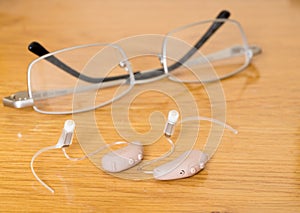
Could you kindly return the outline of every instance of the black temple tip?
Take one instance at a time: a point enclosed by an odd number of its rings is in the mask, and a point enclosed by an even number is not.
[[[217,19],[228,19],[230,16],[230,12],[226,10],[223,10],[218,14]]]
[[[28,50],[33,53],[39,56],[42,56],[49,53],[49,51],[44,48],[41,44],[35,41],[31,42],[28,46]]]

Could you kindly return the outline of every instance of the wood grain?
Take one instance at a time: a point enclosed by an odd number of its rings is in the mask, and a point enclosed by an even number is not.
[[[29,42],[37,40],[54,50],[75,45],[98,42],[112,42],[128,36],[153,33],[162,34],[175,27],[196,21],[212,18],[222,9],[230,9],[233,18],[241,22],[251,43],[259,45],[263,48],[263,53],[254,59],[251,66],[241,74],[222,82],[227,101],[227,121],[239,130],[239,134],[235,136],[225,131],[223,143],[204,171],[192,178],[163,182],[152,180],[136,181],[117,178],[107,174],[98,169],[88,160],[74,163],[67,161],[58,149],[41,155],[35,165],[37,173],[57,191],[53,196],[35,180],[30,170],[30,160],[34,153],[43,147],[55,144],[65,120],[73,117],[69,115],[42,115],[30,108],[24,109],[16,109],[0,106],[0,212],[172,212],[300,212],[300,125],[299,121],[300,109],[299,59],[300,51],[300,2],[295,0],[263,1],[205,1],[201,0],[181,1],[119,1],[80,1],[74,0],[58,1],[12,0],[0,2],[0,96],[3,97],[17,90],[26,90],[26,78],[27,66],[35,57],[25,49]],[[111,135],[110,142],[114,141],[117,137],[110,126],[109,108],[103,108],[97,112],[101,117],[107,136]],[[166,111],[171,102],[158,98],[156,103],[146,97],[143,103],[148,107],[144,113],[149,115],[156,106]],[[70,155],[80,156],[82,152],[76,140],[70,150]],[[157,146],[148,150],[159,155]],[[141,130],[147,130],[148,125],[136,126]],[[137,117],[144,114],[138,111]],[[134,117],[132,122],[138,122]]]

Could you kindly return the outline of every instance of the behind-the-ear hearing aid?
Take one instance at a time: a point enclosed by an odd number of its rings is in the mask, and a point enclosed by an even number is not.
[[[65,148],[71,145],[72,143],[75,127],[75,123],[71,120],[66,120],[61,135],[56,145],[43,148],[37,152],[32,158],[31,163],[31,170],[35,178],[47,189],[54,194],[54,190],[38,177],[34,169],[33,164],[35,160],[41,153],[54,149],[62,149],[63,152],[66,158],[72,161],[78,161],[94,155],[105,149],[106,149],[115,145],[121,145],[125,144],[128,145],[124,147],[115,151],[112,151],[102,157],[102,165],[104,170],[110,172],[120,172],[124,170],[128,169],[138,164],[143,158],[143,146],[138,142],[128,143],[130,142],[115,142],[111,144],[108,144],[99,148],[93,152],[79,158],[73,158],[69,156],[66,152]]]
[[[155,168],[151,171],[144,171],[143,168],[151,164],[152,162],[157,161],[156,159],[140,168],[144,173],[149,174],[153,174],[153,177],[158,180],[171,180],[185,178],[190,177],[196,174],[203,169],[204,169],[205,165],[212,156],[213,154],[212,152],[210,156],[206,153],[199,150],[188,150],[175,159],[169,162],[159,166]],[[174,110],[169,112],[168,121],[165,128],[164,132],[169,141],[173,143],[170,138],[173,134],[176,122],[179,116],[178,112]],[[198,120],[199,121],[204,120],[202,121],[207,121],[223,126],[231,131],[235,134],[238,134],[237,130],[226,124],[216,119],[199,116],[194,117],[189,117],[181,120],[181,123]],[[174,149],[167,155],[172,155]],[[205,144],[207,145],[209,141]]]

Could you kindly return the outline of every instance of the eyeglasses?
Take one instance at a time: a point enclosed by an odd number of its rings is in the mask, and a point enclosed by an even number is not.
[[[249,46],[244,32],[240,24],[236,21],[229,19],[230,13],[226,11],[221,11],[216,19],[198,22],[174,29],[164,36],[161,46],[161,54],[157,55],[161,63],[160,67],[144,71],[133,71],[131,62],[126,54],[128,50],[117,44],[92,44],[72,47],[49,53],[43,46],[36,42],[31,43],[28,49],[40,57],[33,61],[28,68],[28,91],[18,92],[3,99],[4,105],[19,108],[31,106],[38,112],[49,114],[66,114],[87,111],[104,106],[124,96],[132,89],[135,84],[141,84],[167,77],[171,80],[184,83],[202,83],[218,81],[232,76],[244,70],[249,64],[253,56],[260,53],[261,49],[256,46]],[[90,90],[97,91],[92,105],[77,104],[75,109],[73,103],[73,95],[80,93],[84,99]],[[200,78],[194,73],[201,73]],[[214,74],[211,73],[214,68]]]

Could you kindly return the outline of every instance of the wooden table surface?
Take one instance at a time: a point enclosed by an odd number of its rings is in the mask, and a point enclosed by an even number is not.
[[[10,0],[0,2],[0,96],[4,97],[15,91],[27,89],[26,76],[28,65],[35,57],[25,49],[31,41],[38,40],[53,50],[76,45],[98,42],[109,43],[125,37],[143,34],[163,34],[176,27],[193,22],[213,18],[222,9],[231,10],[232,18],[241,22],[247,35],[249,42],[261,46],[264,52],[254,59],[251,66],[243,73],[222,82],[227,101],[227,122],[239,129],[239,134],[233,136],[229,133],[225,133],[223,142],[205,170],[193,177],[181,180],[161,182],[152,179],[139,181],[127,180],[109,175],[98,169],[88,160],[74,163],[66,160],[59,150],[50,152],[39,157],[35,165],[38,174],[57,191],[53,196],[34,179],[30,169],[30,159],[39,148],[55,144],[60,134],[64,121],[73,115],[46,115],[35,112],[32,108],[16,109],[0,106],[0,212],[182,212],[300,212],[300,90],[300,2],[295,0],[261,1],[205,1],[201,0],[179,1],[123,1],[119,0],[105,1],[84,1],[70,0],[62,1]],[[154,105],[146,109],[146,114],[156,107],[167,110],[168,106],[157,97],[155,104],[145,99],[145,104]],[[73,155],[79,156],[83,153],[75,139],[74,144],[70,149]],[[108,108],[98,110],[105,120]],[[107,124],[108,136],[114,129]]]

